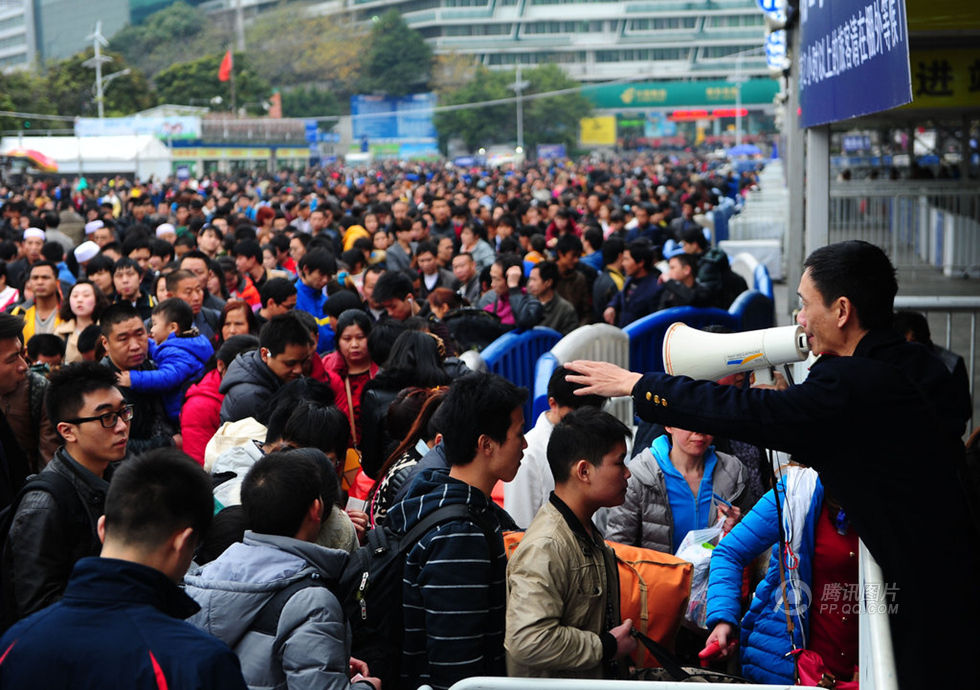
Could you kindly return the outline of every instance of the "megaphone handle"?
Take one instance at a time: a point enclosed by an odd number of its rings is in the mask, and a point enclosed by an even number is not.
[[[772,374],[771,368],[767,366],[765,368],[754,370],[755,380],[755,384],[766,385],[774,385],[774,380]]]

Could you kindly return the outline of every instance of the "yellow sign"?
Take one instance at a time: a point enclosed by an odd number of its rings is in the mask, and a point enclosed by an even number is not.
[[[589,118],[582,118],[580,121],[580,142],[582,146],[614,146],[616,143],[616,119],[614,115]]]
[[[174,159],[183,160],[259,160],[268,159],[271,155],[271,148],[237,148],[215,147],[180,147],[173,150]]]
[[[910,54],[910,62],[913,93],[913,101],[904,108],[922,109],[971,107],[975,108],[980,101],[980,49],[973,48],[958,50],[913,50]]]

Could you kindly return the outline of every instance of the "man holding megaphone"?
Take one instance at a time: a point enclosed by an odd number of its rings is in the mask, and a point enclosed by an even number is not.
[[[821,247],[807,258],[798,290],[801,307],[797,319],[811,351],[818,356],[804,382],[784,390],[736,388],[662,373],[635,374],[605,362],[577,361],[564,365],[579,374],[567,380],[586,385],[576,393],[609,397],[632,395],[637,414],[649,422],[694,429],[788,452],[799,462],[817,470],[826,489],[840,501],[848,518],[881,567],[885,585],[897,593],[889,602],[865,600],[865,604],[895,604],[890,620],[900,686],[920,687],[962,683],[961,671],[939,661],[949,654],[947,641],[973,639],[980,609],[980,592],[965,579],[974,577],[980,560],[979,541],[960,478],[964,457],[962,416],[956,408],[954,383],[941,361],[925,348],[909,342],[890,329],[897,286],[894,267],[880,248],[858,240]]]

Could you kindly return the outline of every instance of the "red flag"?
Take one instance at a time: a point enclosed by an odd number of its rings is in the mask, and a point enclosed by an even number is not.
[[[222,60],[218,72],[218,79],[222,82],[228,81],[230,80],[233,67],[233,59],[231,50],[228,50]]]

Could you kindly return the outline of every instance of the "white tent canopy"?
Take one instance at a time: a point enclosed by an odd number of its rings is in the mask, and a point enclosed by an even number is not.
[[[4,137],[0,143],[0,155],[14,148],[22,148],[36,150],[55,160],[59,168],[59,174],[83,174],[114,173],[131,174],[144,181],[153,175],[159,178],[168,176],[171,172],[171,153],[164,143],[152,135],[120,135],[114,136],[80,137],[28,136]]]

